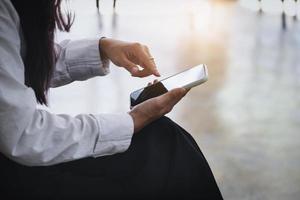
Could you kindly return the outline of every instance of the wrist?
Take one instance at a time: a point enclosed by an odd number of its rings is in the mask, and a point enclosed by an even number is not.
[[[106,51],[108,48],[109,43],[109,39],[105,37],[101,37],[99,40],[99,49],[100,55],[102,59],[108,59],[107,51]]]
[[[134,110],[131,110],[128,114],[132,117],[134,125],[134,133],[135,133],[141,130],[144,126],[148,124],[150,120],[146,117],[148,116],[143,115],[143,113],[138,111],[137,109],[132,109]]]

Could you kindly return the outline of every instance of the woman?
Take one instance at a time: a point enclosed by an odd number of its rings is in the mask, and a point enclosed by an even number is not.
[[[17,198],[21,196],[60,199],[72,197],[92,198],[111,197],[192,197],[208,199],[222,199],[221,195],[207,163],[198,146],[188,133],[169,119],[162,116],[171,111],[173,107],[186,93],[185,89],[179,88],[140,104],[127,113],[121,114],[81,115],[74,117],[66,115],[56,115],[36,108],[36,103],[47,104],[46,92],[49,88],[64,85],[76,80],[84,80],[96,76],[106,75],[109,71],[108,64],[109,60],[118,66],[123,67],[130,72],[132,76],[141,77],[152,75],[160,76],[158,71],[147,47],[136,43],[129,43],[106,38],[94,40],[64,41],[58,45],[53,44],[55,27],[65,31],[70,30],[73,17],[68,13],[64,19],[60,10],[61,0],[0,0],[0,118],[1,186],[2,194]],[[144,69],[139,71],[138,65]]]

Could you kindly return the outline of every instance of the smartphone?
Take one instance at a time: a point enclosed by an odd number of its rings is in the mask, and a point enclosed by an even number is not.
[[[150,86],[145,87],[135,91],[130,94],[130,99],[131,107],[137,105],[142,102],[147,100],[161,95],[175,88],[179,88],[182,87],[186,89],[190,89],[207,81],[208,79],[208,71],[206,65],[202,64],[201,64],[176,74],[167,78],[163,79],[156,83]]]

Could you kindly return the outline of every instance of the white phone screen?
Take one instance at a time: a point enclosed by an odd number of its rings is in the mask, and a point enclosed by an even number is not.
[[[197,66],[182,72],[167,78],[162,80],[161,81],[168,91],[172,90],[172,89],[181,87],[185,87],[197,82],[198,81],[203,80],[207,78],[207,73],[205,68],[204,65],[201,65]]]

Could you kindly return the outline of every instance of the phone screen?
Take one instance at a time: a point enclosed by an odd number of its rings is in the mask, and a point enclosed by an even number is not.
[[[165,87],[168,91],[173,89],[176,88],[183,87],[187,87],[190,85],[206,78],[207,74],[206,70],[204,66],[205,65],[200,65],[184,71],[162,80],[161,81]]]
[[[184,87],[188,89],[192,87],[200,84],[206,81],[207,79],[207,70],[205,66],[206,65],[199,65],[197,66],[179,73],[167,78],[160,81],[152,85],[138,90],[132,93],[131,92],[130,98],[131,102],[131,106],[134,106],[144,101],[161,95],[175,88]]]

